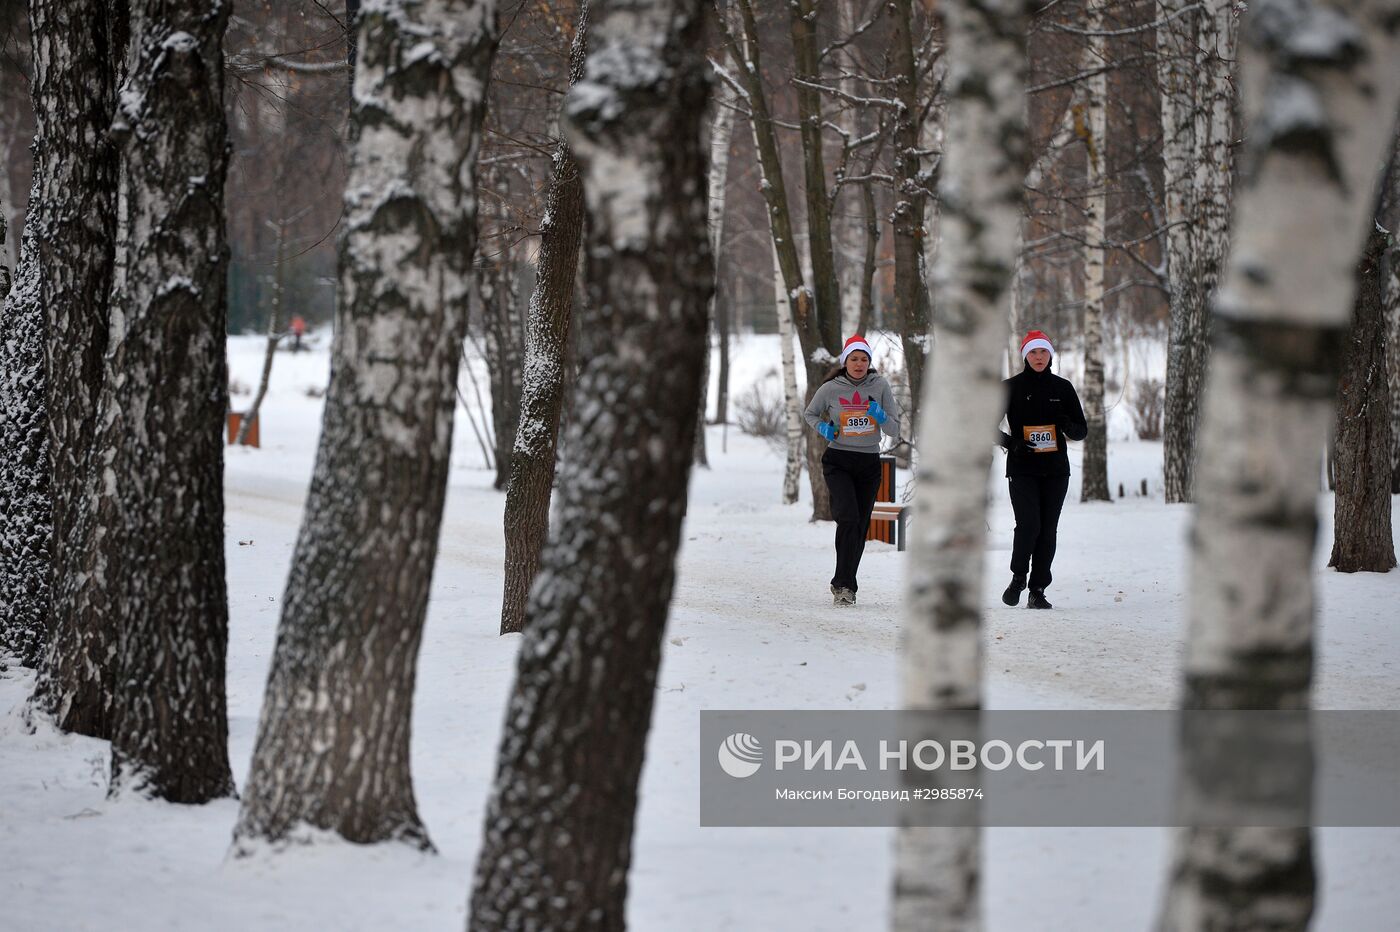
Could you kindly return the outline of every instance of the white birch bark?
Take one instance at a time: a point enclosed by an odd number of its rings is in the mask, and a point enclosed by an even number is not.
[[[729,158],[738,95],[726,84],[720,83],[714,98],[714,112],[710,127],[710,155],[708,181],[708,229],[710,246],[716,269],[716,289],[709,302],[706,350],[702,362],[702,388],[699,405],[696,439],[696,464],[708,467],[705,438],[713,340],[716,334],[716,304],[719,294],[718,279],[725,215]]]
[[[1160,87],[1165,221],[1167,225],[1164,246],[1168,277],[1170,319],[1169,326],[1164,435],[1164,466],[1165,498],[1168,503],[1191,501],[1190,476],[1194,452],[1190,425],[1194,423],[1196,398],[1201,386],[1190,382],[1199,345],[1194,341],[1203,324],[1191,316],[1192,301],[1188,286],[1194,276],[1191,233],[1188,224],[1192,206],[1191,186],[1195,123],[1192,116],[1196,105],[1197,76],[1193,72],[1193,50],[1196,34],[1194,13],[1186,12],[1190,0],[1158,0],[1157,15],[1158,82]]]
[[[1207,307],[1222,274],[1229,241],[1233,166],[1231,158],[1236,97],[1233,65],[1237,56],[1238,17],[1234,0],[1211,0],[1201,21],[1197,70],[1198,79],[1203,78],[1202,97],[1196,112],[1195,155],[1194,160],[1195,178],[1196,222],[1190,227],[1194,240],[1193,256],[1203,308]]]
[[[20,264],[11,283],[7,271],[0,265],[0,386],[0,651],[31,667],[39,664],[45,641],[52,524],[49,482],[48,428],[45,403],[45,316],[39,288],[37,212],[30,212],[31,221],[25,224]],[[31,198],[41,189],[36,170]],[[0,238],[6,236],[0,219]]]
[[[782,291],[783,281],[777,253],[773,251],[773,270],[776,310],[780,337],[784,419],[786,439],[786,451],[782,500],[783,504],[795,504],[798,500],[803,457],[802,408],[801,397],[798,392],[795,374],[794,336],[789,297]]]
[[[1251,12],[1241,46],[1249,162],[1237,199],[1232,247],[1214,312],[1211,381],[1204,401],[1191,564],[1192,579],[1183,703],[1186,708],[1300,709],[1310,706],[1314,633],[1314,552],[1317,536],[1318,478],[1352,312],[1355,264],[1370,225],[1376,181],[1400,98],[1400,37],[1391,0],[1342,0],[1330,3],[1262,4]],[[1306,929],[1313,909],[1315,877],[1308,829],[1184,829],[1177,838],[1170,884],[1159,921],[1160,929]]]
[[[986,529],[987,479],[992,457],[991,431],[1003,412],[1000,367],[1017,249],[1028,147],[1024,110],[1025,34],[1031,4],[956,0],[943,5],[949,61],[947,145],[940,178],[943,239],[939,261],[939,338],[933,347],[931,369],[939,375],[925,383],[923,436],[939,436],[939,442],[921,453],[906,598],[906,622],[901,645],[902,706],[912,710],[971,710],[982,705],[981,588]],[[975,828],[928,828],[905,825],[898,831],[892,926],[898,930],[967,930],[980,928],[980,831]]]
[[[231,4],[217,0],[197,9],[180,0],[132,0],[124,82],[111,132],[120,156],[117,254],[111,325],[88,479],[97,535],[109,550],[105,624],[115,634],[116,650],[113,678],[110,794],[129,791],[180,803],[198,803],[235,794],[229,762],[225,671],[228,607],[224,568],[222,459],[228,376],[225,350],[227,267],[224,202],[229,147],[223,99],[224,77],[223,39]]]
[[[110,700],[113,690],[114,631],[103,615],[118,573],[104,571],[111,544],[95,511],[94,478],[102,466],[94,455],[98,399],[102,384],[114,289],[118,162],[110,132],[127,40],[127,5],[95,0],[30,0],[34,76],[32,85],[36,122],[36,194],[31,197],[25,225],[36,228],[37,295],[44,317],[46,347],[44,385],[50,471],[43,478],[51,505],[52,528],[47,567],[29,565],[29,584],[35,592],[51,588],[45,599],[48,641],[30,705],[52,717],[59,729],[110,740]]]
[[[1087,161],[1083,258],[1084,280],[1084,381],[1082,385],[1084,408],[1088,429],[1084,447],[1081,474],[1081,501],[1111,501],[1107,475],[1107,442],[1105,417],[1103,340],[1105,293],[1104,285],[1107,232],[1107,157],[1108,149],[1106,108],[1108,88],[1106,65],[1106,42],[1103,32],[1103,4],[1096,0],[1088,5],[1088,60],[1097,71],[1089,78],[1086,93],[1086,157]]]
[[[1208,351],[1208,302],[1217,282],[1228,244],[1232,164],[1231,141],[1233,121],[1236,19],[1232,0],[1209,0],[1198,6],[1188,0],[1162,0],[1158,5],[1158,78],[1161,89],[1167,262],[1170,315],[1164,441],[1164,478],[1168,503],[1191,501],[1199,415]]]

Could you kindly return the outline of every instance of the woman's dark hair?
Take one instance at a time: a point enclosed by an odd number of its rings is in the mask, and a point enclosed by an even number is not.
[[[847,375],[844,363],[831,369],[823,380],[823,384],[833,380],[839,376],[843,375]],[[867,375],[878,373],[873,366],[867,370]]]

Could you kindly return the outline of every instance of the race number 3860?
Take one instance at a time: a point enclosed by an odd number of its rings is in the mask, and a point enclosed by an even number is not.
[[[1027,444],[1034,453],[1049,453],[1054,452],[1058,449],[1055,425],[1024,426],[1024,436]]]

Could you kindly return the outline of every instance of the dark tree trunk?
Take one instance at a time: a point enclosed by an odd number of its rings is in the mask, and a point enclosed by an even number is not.
[[[357,39],[360,25],[359,18],[361,0],[345,0],[346,15],[345,22],[347,45],[347,60],[349,67],[350,82],[352,89],[357,57]]]
[[[583,193],[576,165],[566,145],[560,144],[549,194],[548,222],[543,230],[536,291],[531,301],[526,370],[527,376],[505,510],[506,544],[504,597],[500,633],[523,631],[528,594],[535,577],[547,535],[550,502],[556,467],[556,449],[564,392],[565,363],[573,304],[573,289],[584,217]]]
[[[566,104],[570,141],[581,165],[590,215],[585,264],[589,290],[580,354],[589,361],[578,379],[578,415],[569,428],[561,493],[560,521],[545,551],[541,582],[534,587],[471,899],[470,929],[622,929],[638,785],[675,569],[692,455],[707,304],[714,286],[706,231],[706,158],[701,139],[707,91],[701,0],[652,1],[601,17],[593,28],[590,62],[603,65]]]
[[[51,519],[49,491],[48,424],[45,415],[45,320],[38,290],[36,223],[25,224],[20,264],[12,286],[7,269],[0,265],[0,607],[0,654],[6,654],[31,667],[38,664],[45,644],[49,590]],[[4,245],[5,234],[3,213],[0,209],[0,246]],[[31,205],[39,188],[36,174]]]
[[[860,304],[857,331],[864,335],[873,324],[874,318],[874,281],[878,266],[878,247],[880,236],[880,225],[873,188],[868,182],[861,186],[863,211],[866,234],[865,253],[860,282]],[[911,419],[909,423],[918,423]]]
[[[714,310],[712,306],[707,308],[706,343],[702,350],[700,383],[701,387],[697,404],[694,461],[696,467],[708,469],[709,465],[706,444],[706,423],[708,387],[710,375],[710,362],[711,350],[709,336],[713,329],[710,313]]]
[[[565,393],[575,288],[579,269],[578,259],[585,216],[584,196],[578,168],[567,143],[561,139],[556,149],[546,204],[546,220],[542,227],[536,286],[530,302],[526,342],[526,378],[522,397],[504,516],[506,555],[500,634],[523,631],[529,590],[534,581],[548,532],[549,509],[556,468],[556,451]],[[585,0],[581,7],[570,54],[569,86],[580,80],[586,54],[589,5]]]
[[[52,714],[61,729],[101,738],[111,738],[110,704],[116,636],[105,611],[117,575],[107,571],[112,542],[98,513],[97,484],[102,466],[94,450],[97,407],[109,334],[109,301],[113,291],[117,213],[118,157],[109,139],[127,34],[126,5],[120,0],[32,0],[30,7],[35,78],[34,85],[40,188],[30,206],[28,223],[37,229],[39,298],[47,319],[47,411],[51,465],[52,535],[48,649],[34,693],[37,707]]]
[[[132,0],[128,78],[113,127],[121,156],[115,323],[100,400],[96,444],[105,474],[118,477],[101,483],[99,513],[115,518],[101,527],[111,549],[105,572],[113,575],[106,624],[116,632],[116,688],[112,708],[112,794],[128,789],[174,802],[200,803],[235,792],[229,764],[225,679],[228,616],[223,553],[222,420],[227,407],[226,326],[227,251],[222,204],[229,152],[223,104],[223,37],[230,7],[197,8],[181,0]]]
[[[815,86],[821,79],[817,32],[818,19],[823,15],[818,0],[794,0],[789,4],[794,57],[795,95],[797,99],[801,129],[808,244],[819,333],[822,341],[830,350],[839,347],[844,339],[841,329],[840,289],[836,271],[830,219],[831,208],[824,165],[821,93]]]
[[[1391,447],[1390,396],[1386,365],[1385,324],[1382,306],[1381,261],[1386,248],[1386,234],[1373,228],[1357,268],[1357,287],[1353,326],[1338,393],[1335,472],[1336,480],[1334,543],[1329,564],[1342,572],[1387,572],[1397,565],[1392,533],[1390,486],[1390,451]]]
[[[717,378],[717,403],[714,424],[728,424],[728,407],[730,364],[730,333],[732,316],[731,301],[717,300],[715,304],[716,327],[718,334],[718,342],[719,356]]]
[[[1400,247],[1396,247],[1400,234],[1400,128],[1398,126],[1382,187],[1380,202],[1379,221],[1391,234],[1383,254],[1381,291],[1387,349],[1386,363],[1391,400],[1391,475],[1390,490],[1392,494],[1400,494]]]
[[[410,784],[409,736],[417,657],[439,539],[476,229],[476,164],[487,83],[497,40],[495,3],[445,0],[432,4],[375,5],[362,10],[351,124],[350,164],[331,375],[317,460],[289,580],[252,765],[234,840],[284,838],[301,825],[330,830],[356,843],[396,839],[429,845]]]
[[[910,391],[909,408],[904,417],[904,424],[917,425],[930,324],[923,262],[925,205],[926,201],[919,153],[919,106],[918,79],[913,48],[911,0],[896,0],[893,4],[891,47],[893,72],[899,80],[898,95],[901,105],[896,121],[894,162],[897,185],[893,218],[896,317],[901,336]]]
[[[5,208],[5,196],[8,192],[8,185],[0,185],[0,306],[2,306],[11,291],[12,277],[10,269],[6,261],[8,254],[8,223]]]
[[[251,403],[243,414],[234,443],[241,446],[247,444],[270,384],[271,373],[282,332],[282,314],[285,292],[286,268],[287,261],[286,247],[288,220],[283,218],[276,221],[274,269],[263,364],[260,374],[259,383]],[[279,165],[277,188],[280,196],[284,191],[285,168],[287,160],[284,153]]]
[[[498,491],[506,488],[510,477],[512,452],[520,415],[525,334],[521,324],[511,251],[507,249],[478,269],[478,282],[487,352],[486,361],[489,372],[496,476],[494,486]]]

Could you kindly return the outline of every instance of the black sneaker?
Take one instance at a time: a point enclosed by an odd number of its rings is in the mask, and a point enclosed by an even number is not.
[[[1026,608],[1033,609],[1050,609],[1054,607],[1046,600],[1043,589],[1030,589]]]
[[[1002,602],[1008,606],[1014,606],[1018,604],[1021,592],[1026,588],[1026,577],[1022,574],[1014,574],[1010,584],[1004,591],[1002,595]]]

